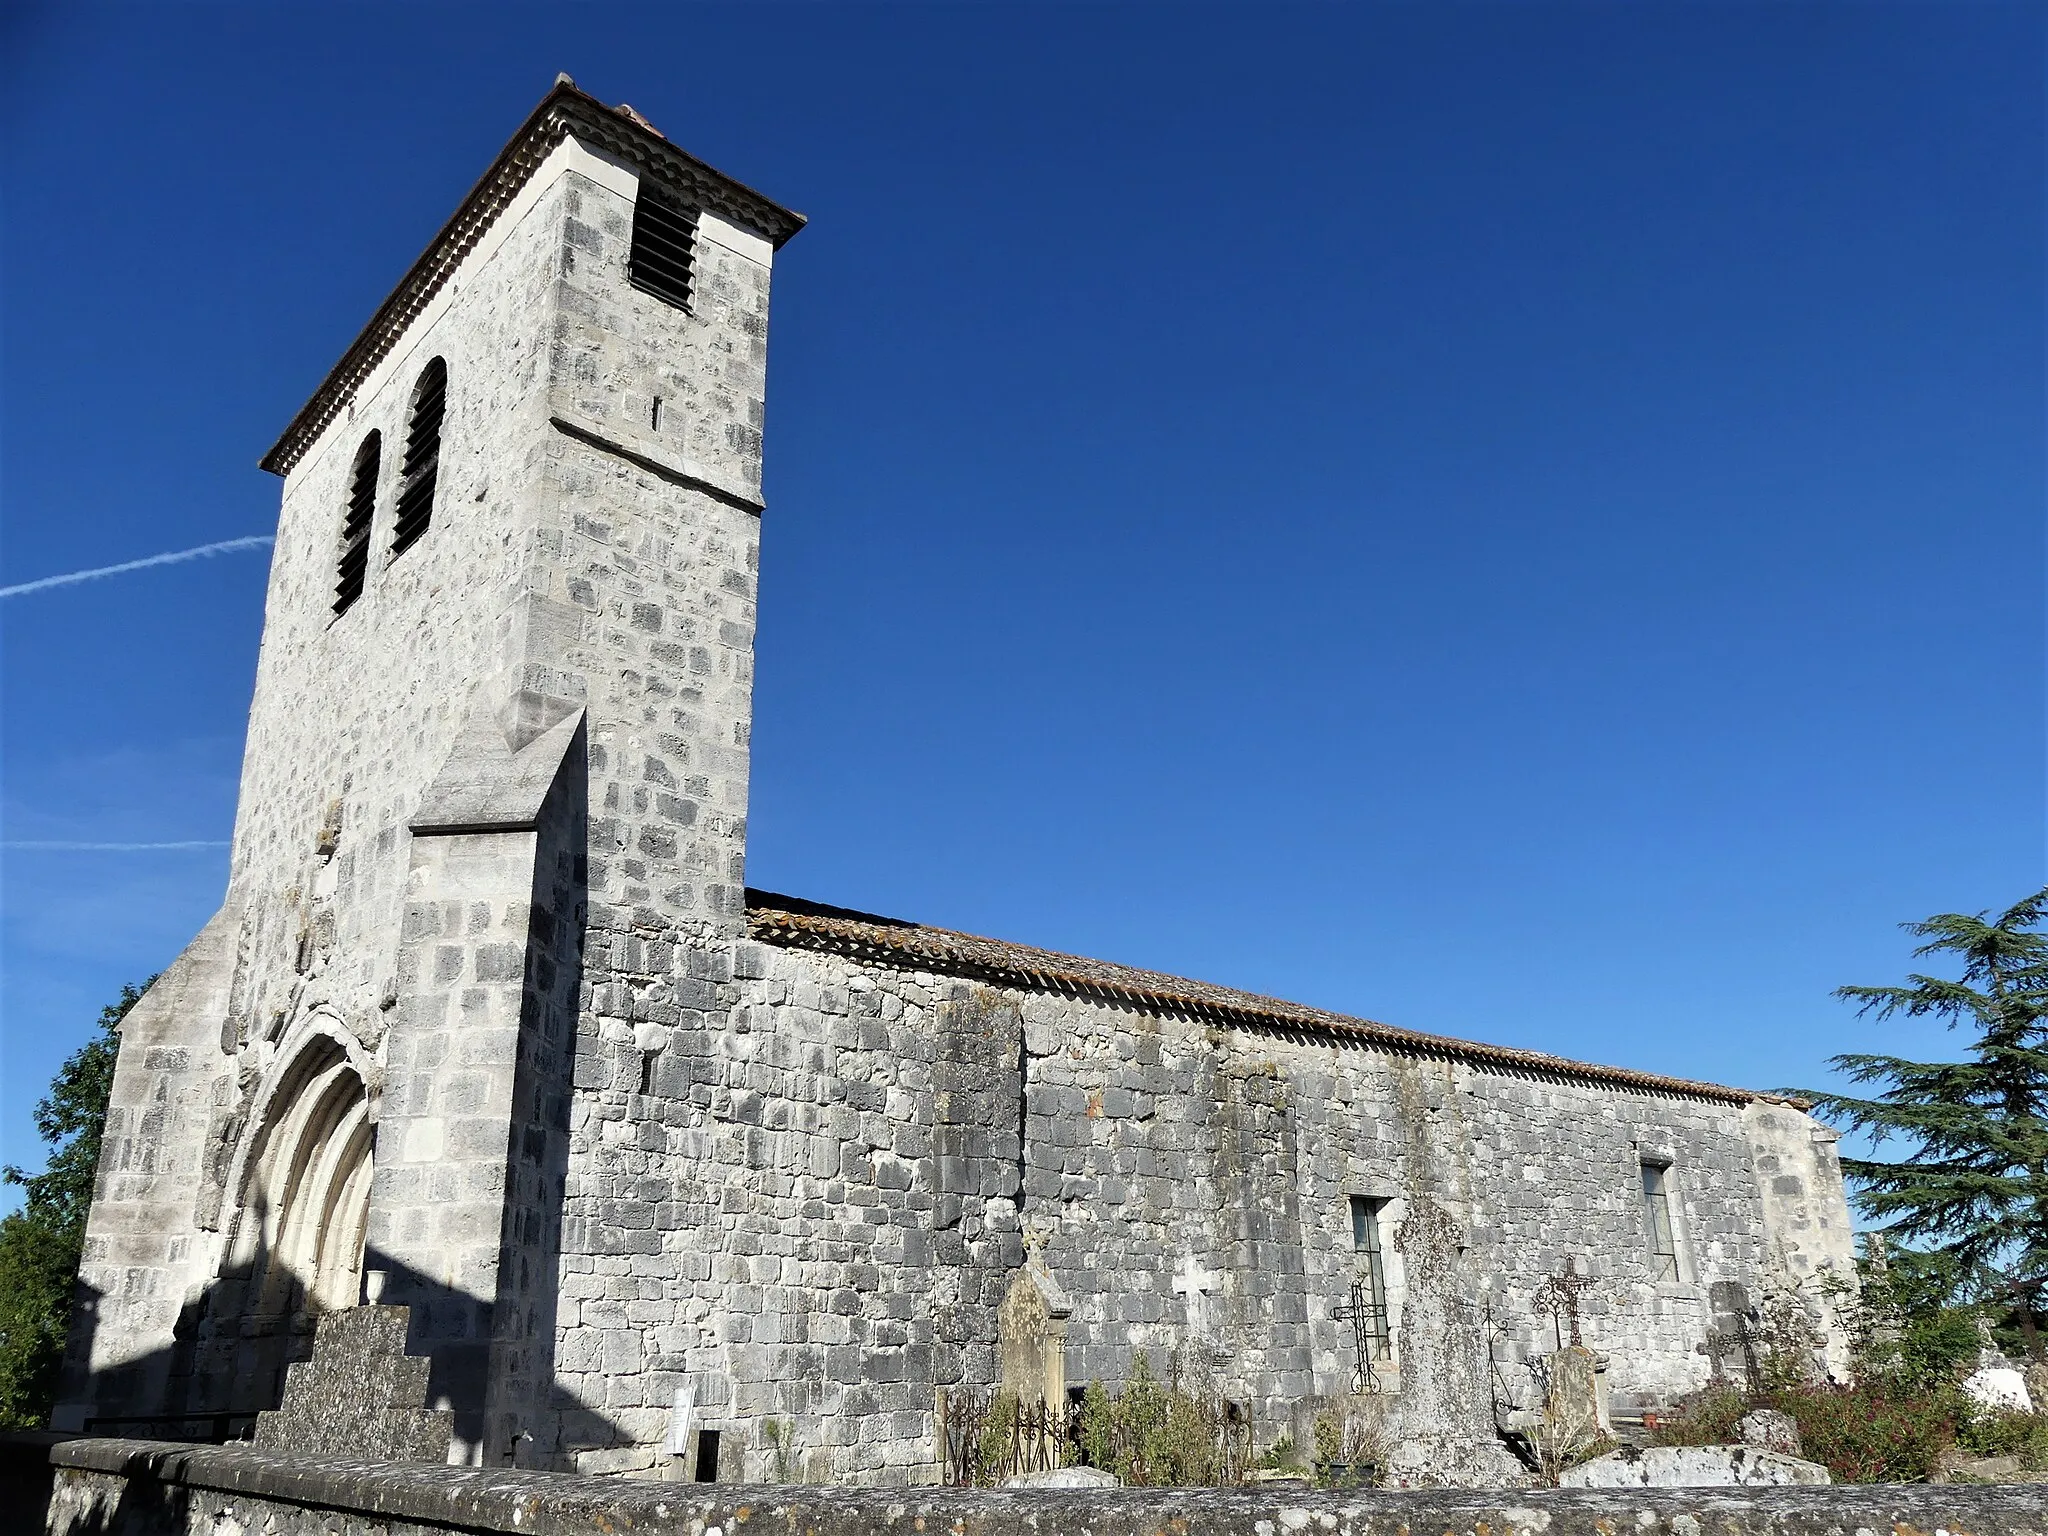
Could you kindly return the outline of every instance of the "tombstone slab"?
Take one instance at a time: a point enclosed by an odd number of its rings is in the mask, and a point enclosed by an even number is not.
[[[1604,1392],[1598,1355],[1589,1348],[1568,1345],[1548,1356],[1543,1432],[1556,1451],[1568,1454],[1606,1438]]]
[[[1114,1473],[1098,1468],[1075,1466],[1020,1474],[1005,1479],[1000,1486],[1007,1488],[1060,1489],[1093,1489],[1120,1486],[1120,1480]]]
[[[1063,1406],[1066,1396],[1064,1349],[1072,1302],[1050,1274],[1035,1258],[1016,1271],[998,1311],[1000,1385],[1022,1404],[1045,1403]]]
[[[1591,1488],[1753,1486],[1831,1484],[1831,1474],[1821,1465],[1748,1445],[1711,1445],[1619,1450],[1566,1470],[1559,1477],[1560,1486]]]
[[[2032,1412],[2034,1405],[2024,1374],[2010,1363],[1981,1365],[1962,1382],[1963,1392],[1982,1407],[1999,1411]]]

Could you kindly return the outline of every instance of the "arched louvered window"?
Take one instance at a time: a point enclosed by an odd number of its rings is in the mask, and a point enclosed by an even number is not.
[[[440,441],[446,401],[447,370],[444,360],[436,358],[425,367],[415,389],[402,466],[392,547],[394,559],[426,532],[431,518],[437,478]]]
[[[360,446],[351,471],[338,558],[338,572],[333,610],[338,615],[346,611],[364,591],[381,455],[381,434],[373,430]]]

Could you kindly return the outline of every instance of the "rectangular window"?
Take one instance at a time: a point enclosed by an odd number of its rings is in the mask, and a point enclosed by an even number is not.
[[[1652,1278],[1662,1281],[1676,1281],[1680,1278],[1676,1245],[1669,1198],[1669,1165],[1645,1161],[1640,1164],[1645,1222]]]
[[[1353,1195],[1350,1200],[1354,1247],[1354,1293],[1351,1304],[1356,1308],[1356,1324],[1364,1358],[1387,1359],[1391,1357],[1391,1337],[1381,1225],[1387,1200]]]
[[[687,310],[691,304],[696,215],[668,204],[643,185],[636,199],[628,268],[632,285],[670,304]]]

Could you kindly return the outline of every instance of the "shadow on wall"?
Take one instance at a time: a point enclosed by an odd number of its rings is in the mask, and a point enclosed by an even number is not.
[[[156,1411],[88,1416],[81,1430],[85,1435],[189,1443],[224,1443],[252,1438],[259,1413],[276,1409],[284,1399],[288,1366],[311,1356],[316,1315],[301,1310],[285,1317],[245,1316],[237,1310],[249,1287],[247,1272],[225,1274],[197,1301],[187,1305],[171,1348],[133,1359],[102,1375],[104,1402],[126,1382],[167,1381],[166,1398]],[[505,1341],[491,1337],[494,1308],[369,1249],[364,1271],[383,1277],[381,1301],[410,1307],[406,1352],[432,1360],[423,1407],[451,1409],[458,1446],[476,1446],[489,1409],[490,1359]],[[589,1442],[619,1444],[627,1439],[621,1426],[552,1382],[553,1332],[551,1325],[533,1343],[545,1396],[532,1404],[552,1424],[572,1415]],[[493,1459],[499,1464],[548,1468],[558,1460],[550,1434],[544,1447],[512,1430]],[[239,1360],[267,1363],[260,1374],[241,1375],[219,1362]],[[91,1313],[82,1311],[75,1347],[91,1348]],[[52,1431],[50,1443],[70,1435]],[[121,1529],[157,1529],[125,1524]]]
[[[316,1317],[369,1299],[411,1308],[407,1351],[432,1360],[428,1406],[450,1409],[464,1460],[499,1465],[542,1458],[553,1449],[556,1308],[587,893],[587,791],[580,730],[540,803],[506,828],[536,830],[530,886],[494,894],[506,912],[526,913],[525,965],[515,994],[518,1025],[502,1165],[482,1152],[472,1173],[503,1173],[496,1238],[471,1239],[468,1218],[489,1213],[448,1207],[458,1196],[427,1179],[394,1214],[452,1216],[464,1243],[497,1261],[479,1296],[435,1279],[420,1266],[446,1272],[432,1250],[393,1255],[378,1244],[403,1245],[371,1223],[373,1171],[378,1116],[359,1040],[338,1017],[299,1034],[273,1087],[264,1090],[232,1179],[222,1269],[180,1309],[167,1346],[89,1377],[102,1296],[81,1285],[67,1354],[65,1402],[97,1405],[81,1425],[76,1408],[61,1427],[141,1438],[220,1441],[248,1436],[257,1414],[280,1404],[287,1366],[310,1355]],[[393,1015],[391,1038],[437,1060],[448,1054],[463,1026],[452,1009]],[[407,1084],[415,1098],[443,1091],[431,1081]]]

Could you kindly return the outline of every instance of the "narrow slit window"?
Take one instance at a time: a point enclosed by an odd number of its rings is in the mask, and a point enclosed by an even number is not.
[[[1382,1222],[1387,1200],[1353,1195],[1350,1200],[1354,1250],[1354,1294],[1351,1304],[1358,1309],[1356,1316],[1359,1337],[1371,1359],[1391,1359],[1391,1332],[1388,1312]]]
[[[1645,1161],[1640,1165],[1645,1221],[1652,1278],[1662,1281],[1676,1281],[1680,1278],[1676,1244],[1670,1206],[1668,1165]]]
[[[334,613],[340,616],[361,596],[365,586],[377,484],[381,460],[381,435],[373,430],[361,445],[351,470],[339,548]]]
[[[629,279],[634,286],[684,310],[691,308],[696,214],[667,203],[643,183],[636,201],[629,261]]]
[[[444,360],[436,358],[425,367],[415,388],[410,423],[407,432],[392,547],[394,559],[427,532],[431,517],[438,475],[438,458],[446,401],[447,370]]]

